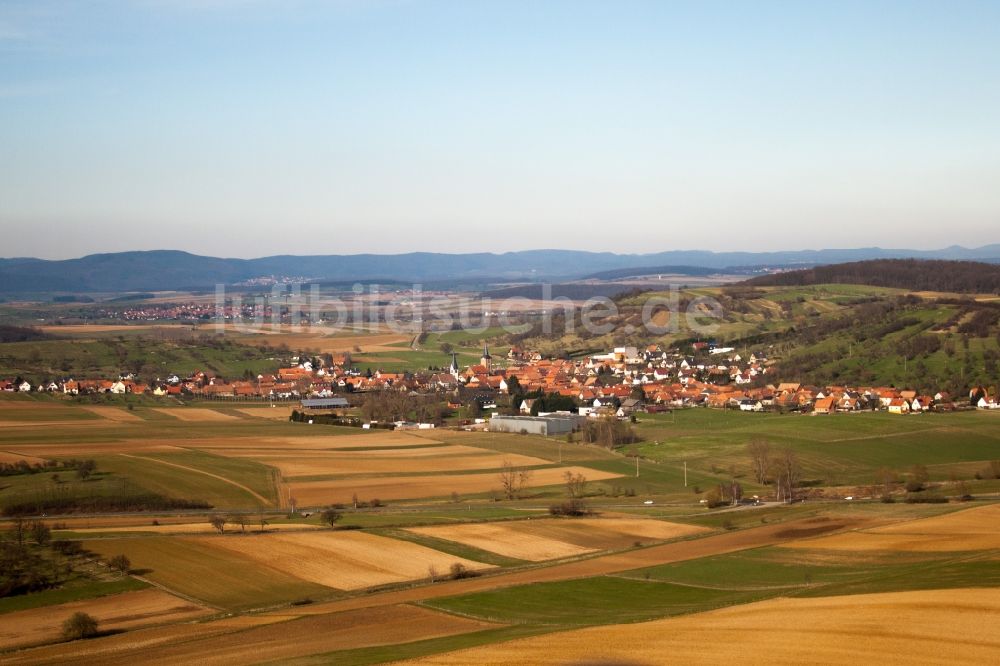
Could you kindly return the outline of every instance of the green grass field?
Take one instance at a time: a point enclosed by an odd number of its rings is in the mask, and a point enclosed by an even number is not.
[[[707,610],[722,606],[753,601],[776,595],[777,591],[752,591],[702,587],[608,576],[520,586],[424,602],[428,607],[491,621],[519,624],[578,626],[635,622]]]
[[[970,462],[976,469],[997,458],[1000,445],[1000,415],[983,411],[912,416],[901,416],[884,413],[841,414],[816,416],[761,414],[701,409],[675,411],[674,415],[641,415],[637,429],[644,441],[638,448],[644,456],[674,467],[688,463],[689,471],[716,476],[734,467],[743,482],[749,479],[749,458],[745,448],[752,438],[764,438],[775,448],[788,447],[798,454],[806,478],[820,481],[823,485],[872,484],[878,468],[887,467],[902,473],[917,463],[932,468],[932,480],[944,481],[953,473],[970,475]]]
[[[111,595],[129,591],[148,588],[148,584],[131,577],[124,577],[118,580],[104,581],[79,579],[57,588],[31,594],[0,598],[0,615],[10,612],[26,610]]]
[[[252,509],[261,506],[261,500],[245,488],[248,488],[264,498],[274,507],[278,503],[274,479],[275,471],[264,465],[247,459],[222,457],[199,451],[164,453],[138,453],[133,457],[120,455],[100,456],[96,459],[99,468],[131,480],[144,489],[163,496],[204,501],[219,509]]]

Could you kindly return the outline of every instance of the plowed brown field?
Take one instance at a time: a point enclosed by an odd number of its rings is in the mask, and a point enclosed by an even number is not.
[[[60,639],[62,622],[77,612],[85,612],[97,618],[101,630],[124,629],[143,625],[184,620],[207,614],[208,609],[184,600],[157,589],[146,589],[93,599],[71,602],[59,605],[13,612],[0,615],[0,648],[7,648],[19,645],[32,645]]]
[[[498,626],[417,607],[403,605],[303,618],[291,622],[281,621],[258,626],[253,625],[268,618],[232,618],[204,624],[168,627],[137,631],[122,635],[36,649],[10,655],[9,663],[62,664],[100,664],[104,666],[132,666],[136,663],[162,665],[213,665],[246,664],[287,660],[327,652],[422,640],[471,632]]]
[[[790,543],[787,547],[795,548],[852,551],[877,551],[948,552],[1000,549],[1000,505],[994,504],[948,514],[869,529]]]

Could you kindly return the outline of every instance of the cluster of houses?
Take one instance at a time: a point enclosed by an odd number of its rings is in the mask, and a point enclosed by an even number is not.
[[[638,411],[651,412],[698,406],[755,412],[776,410],[819,413],[883,410],[898,415],[974,405],[984,409],[999,408],[995,397],[979,386],[971,390],[968,400],[942,391],[928,394],[893,387],[811,386],[794,383],[768,383],[770,364],[766,355],[757,351],[744,356],[730,348],[713,348],[697,342],[693,356],[651,345],[645,348],[624,347],[579,359],[551,359],[513,347],[499,364],[485,346],[479,363],[461,369],[454,353],[447,370],[412,373],[358,371],[347,354],[323,359],[293,359],[293,366],[279,368],[276,372],[231,381],[202,371],[183,378],[175,375],[147,383],[127,374],[114,379],[52,381],[35,387],[28,381],[0,381],[0,391],[40,391],[73,395],[102,393],[164,396],[185,395],[224,399],[282,399],[327,398],[337,394],[389,390],[471,397],[484,409],[495,407],[497,396],[511,393],[555,395],[572,400],[583,417],[613,414],[623,419]],[[513,406],[525,414],[537,413],[530,397]],[[451,405],[461,404],[457,397],[448,399]]]
[[[745,357],[731,348],[717,348],[704,343],[694,343],[694,357],[654,345],[644,348],[624,347],[578,360],[546,360],[536,353],[527,355],[515,348],[510,351],[510,363],[505,370],[491,371],[485,363],[467,369],[463,377],[467,385],[484,384],[504,390],[506,386],[505,376],[515,375],[522,390],[528,392],[554,393],[574,399],[580,405],[579,414],[586,416],[599,416],[611,413],[623,419],[635,412],[700,406],[756,412],[771,410],[828,413],[884,410],[896,414],[917,413],[932,410],[950,410],[972,404],[984,409],[998,408],[997,399],[981,387],[973,388],[967,401],[963,396],[958,401],[943,390],[930,395],[893,387],[811,386],[795,383],[768,383],[769,362],[765,353],[751,352]],[[519,405],[521,413],[532,413],[533,400],[525,400]]]
[[[227,321],[246,319],[269,319],[273,316],[271,307],[251,303],[220,306],[214,303],[159,304],[150,303],[146,304],[99,309],[95,311],[93,318],[97,320],[109,319],[113,320],[146,322],[157,321],[202,321],[223,319]]]

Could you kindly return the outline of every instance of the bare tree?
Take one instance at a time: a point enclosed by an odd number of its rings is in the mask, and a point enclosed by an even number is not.
[[[242,513],[232,513],[227,517],[227,521],[232,524],[239,525],[242,533],[245,533],[248,520],[246,515]]]
[[[226,522],[226,518],[220,515],[214,515],[209,518],[209,522],[220,534],[224,532]]]
[[[131,567],[131,561],[125,554],[120,554],[111,558],[108,563],[111,568],[116,570],[123,575],[127,575]]]
[[[568,496],[572,498],[578,498],[584,496],[586,489],[587,479],[582,473],[574,474],[572,471],[568,470],[563,474],[565,481]]]
[[[738,505],[742,499],[743,495],[742,485],[734,478],[730,481],[728,490],[732,505]]]
[[[751,440],[747,446],[747,450],[751,458],[751,464],[755,480],[758,484],[766,485],[768,480],[768,472],[771,466],[771,451],[769,441],[756,437]]]
[[[517,497],[522,488],[527,484],[531,477],[531,470],[516,468],[510,460],[505,458],[503,462],[499,476],[503,493],[506,499],[510,500]]]
[[[69,640],[73,640],[94,637],[98,632],[98,622],[94,617],[83,612],[77,612],[65,620],[62,626],[63,637]]]
[[[876,486],[881,490],[882,498],[890,498],[899,481],[898,473],[886,467],[881,467],[876,473]]]
[[[262,507],[258,513],[258,518],[259,530],[262,534],[265,530],[265,527],[270,523],[266,520],[266,516]]]
[[[320,513],[320,517],[322,522],[332,527],[342,518],[342,513],[333,507],[329,507]]]
[[[15,516],[12,522],[13,524],[11,531],[13,534],[13,538],[19,547],[23,546],[29,530],[29,523],[23,516]]]
[[[771,468],[775,483],[777,499],[789,503],[793,503],[795,490],[801,479],[801,468],[796,454],[789,448],[784,448],[779,451],[773,460]]]
[[[41,546],[47,545],[51,540],[51,530],[46,524],[40,521],[33,521],[30,525],[30,532],[32,540]]]

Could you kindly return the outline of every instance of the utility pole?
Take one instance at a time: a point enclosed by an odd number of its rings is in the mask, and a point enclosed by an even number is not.
[[[687,464],[685,460],[684,465],[684,486],[686,487],[688,486],[687,469]]]

